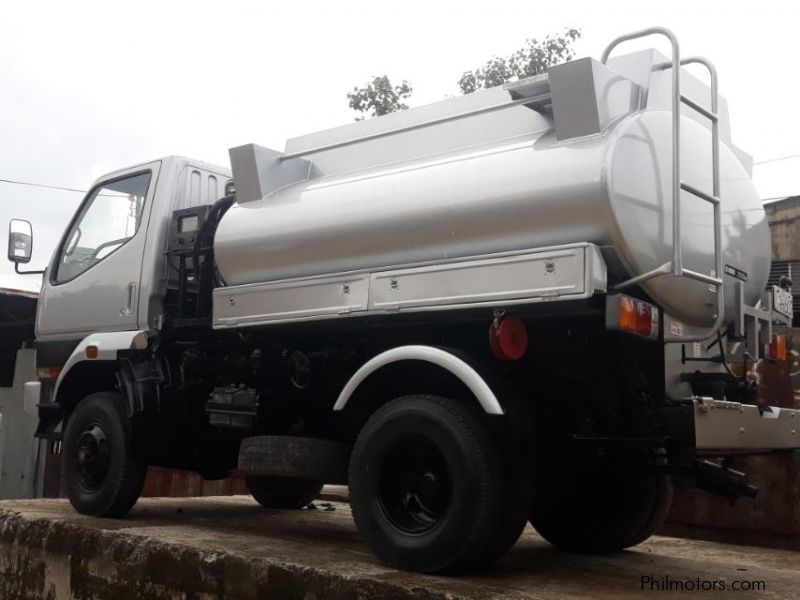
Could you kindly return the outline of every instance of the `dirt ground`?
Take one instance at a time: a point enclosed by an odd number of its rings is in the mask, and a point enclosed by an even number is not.
[[[557,551],[528,527],[516,547],[487,572],[467,577],[435,577],[390,570],[377,561],[361,541],[346,503],[318,500],[316,510],[288,511],[265,511],[247,496],[182,499],[142,499],[126,519],[104,520],[77,515],[65,500],[47,500],[0,502],[0,578],[8,583],[0,591],[3,598],[49,595],[55,600],[84,597],[225,598],[431,598],[463,599],[580,598],[613,599],[659,597],[702,598],[800,598],[800,553],[657,536],[632,550],[605,556],[571,555]],[[29,583],[41,572],[42,586]]]

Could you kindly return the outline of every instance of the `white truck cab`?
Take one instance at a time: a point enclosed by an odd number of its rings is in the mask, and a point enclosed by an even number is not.
[[[45,273],[38,309],[36,328],[42,367],[56,367],[63,363],[65,350],[91,334],[101,332],[157,329],[163,316],[163,304],[170,276],[165,256],[169,222],[173,212],[180,209],[212,203],[224,195],[231,178],[229,169],[178,156],[170,156],[110,173],[96,181],[68,226]]]

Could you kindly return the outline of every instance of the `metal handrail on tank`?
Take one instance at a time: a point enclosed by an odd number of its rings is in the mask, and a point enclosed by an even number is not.
[[[605,65],[611,53],[620,43],[653,35],[662,35],[670,41],[672,52],[672,61],[658,66],[672,69],[672,193],[673,215],[673,259],[656,268],[622,282],[612,289],[619,290],[669,273],[677,277],[685,277],[715,286],[717,298],[717,313],[707,335],[680,338],[679,342],[699,341],[710,338],[723,324],[725,310],[722,256],[719,157],[718,100],[718,82],[716,70],[708,60],[700,57],[689,57],[681,60],[678,39],[668,28],[652,27],[618,37],[609,44],[603,52],[601,60]],[[715,277],[684,268],[681,239],[680,196],[681,189],[712,204],[714,220]],[[711,121],[712,135],[712,168],[713,190],[709,194],[681,180],[680,145],[680,132],[681,104],[685,104]],[[700,64],[708,69],[710,77],[711,111],[707,109],[681,93],[680,83],[680,67],[688,64]]]

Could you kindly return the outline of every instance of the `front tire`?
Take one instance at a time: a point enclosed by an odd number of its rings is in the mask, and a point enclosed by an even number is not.
[[[144,483],[146,472],[146,461],[133,455],[131,424],[122,396],[114,392],[99,392],[90,395],[80,401],[69,417],[64,434],[63,477],[68,497],[73,507],[81,514],[103,517],[121,517],[131,509],[138,499]]]
[[[407,396],[393,400],[378,410],[363,428],[354,447],[350,464],[350,502],[355,521],[361,534],[372,551],[388,565],[402,569],[431,573],[465,571],[485,566],[495,558],[497,530],[505,503],[503,469],[498,451],[477,415],[462,403],[436,396]]]
[[[536,490],[543,490],[533,501],[530,514],[531,525],[550,543],[563,550],[575,552],[598,553],[615,552],[638,544],[649,538],[664,521],[672,501],[673,488],[669,474],[654,470],[653,466],[666,462],[657,452],[644,449],[607,449],[600,453],[578,452],[565,454],[550,462],[551,470],[546,480],[539,483]]]

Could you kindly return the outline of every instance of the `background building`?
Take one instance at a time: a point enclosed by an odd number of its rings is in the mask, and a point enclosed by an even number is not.
[[[793,327],[800,327],[800,196],[792,196],[765,204],[765,208],[770,225],[772,236],[772,253],[773,261],[769,284],[777,283],[780,276],[787,275],[794,283],[794,314]]]
[[[664,533],[729,542],[780,547],[800,550],[800,452],[793,452],[780,457],[759,456],[734,460],[733,468],[752,474],[751,482],[760,489],[756,499],[739,499],[734,505],[721,498],[695,491],[681,491],[676,494]],[[768,285],[776,284],[782,275],[790,277],[794,284],[794,314],[793,327],[786,332],[791,350],[789,362],[782,363],[762,362],[759,368],[761,380],[760,395],[772,405],[793,408],[800,406],[800,196],[791,196],[764,204],[772,235],[772,267]]]

